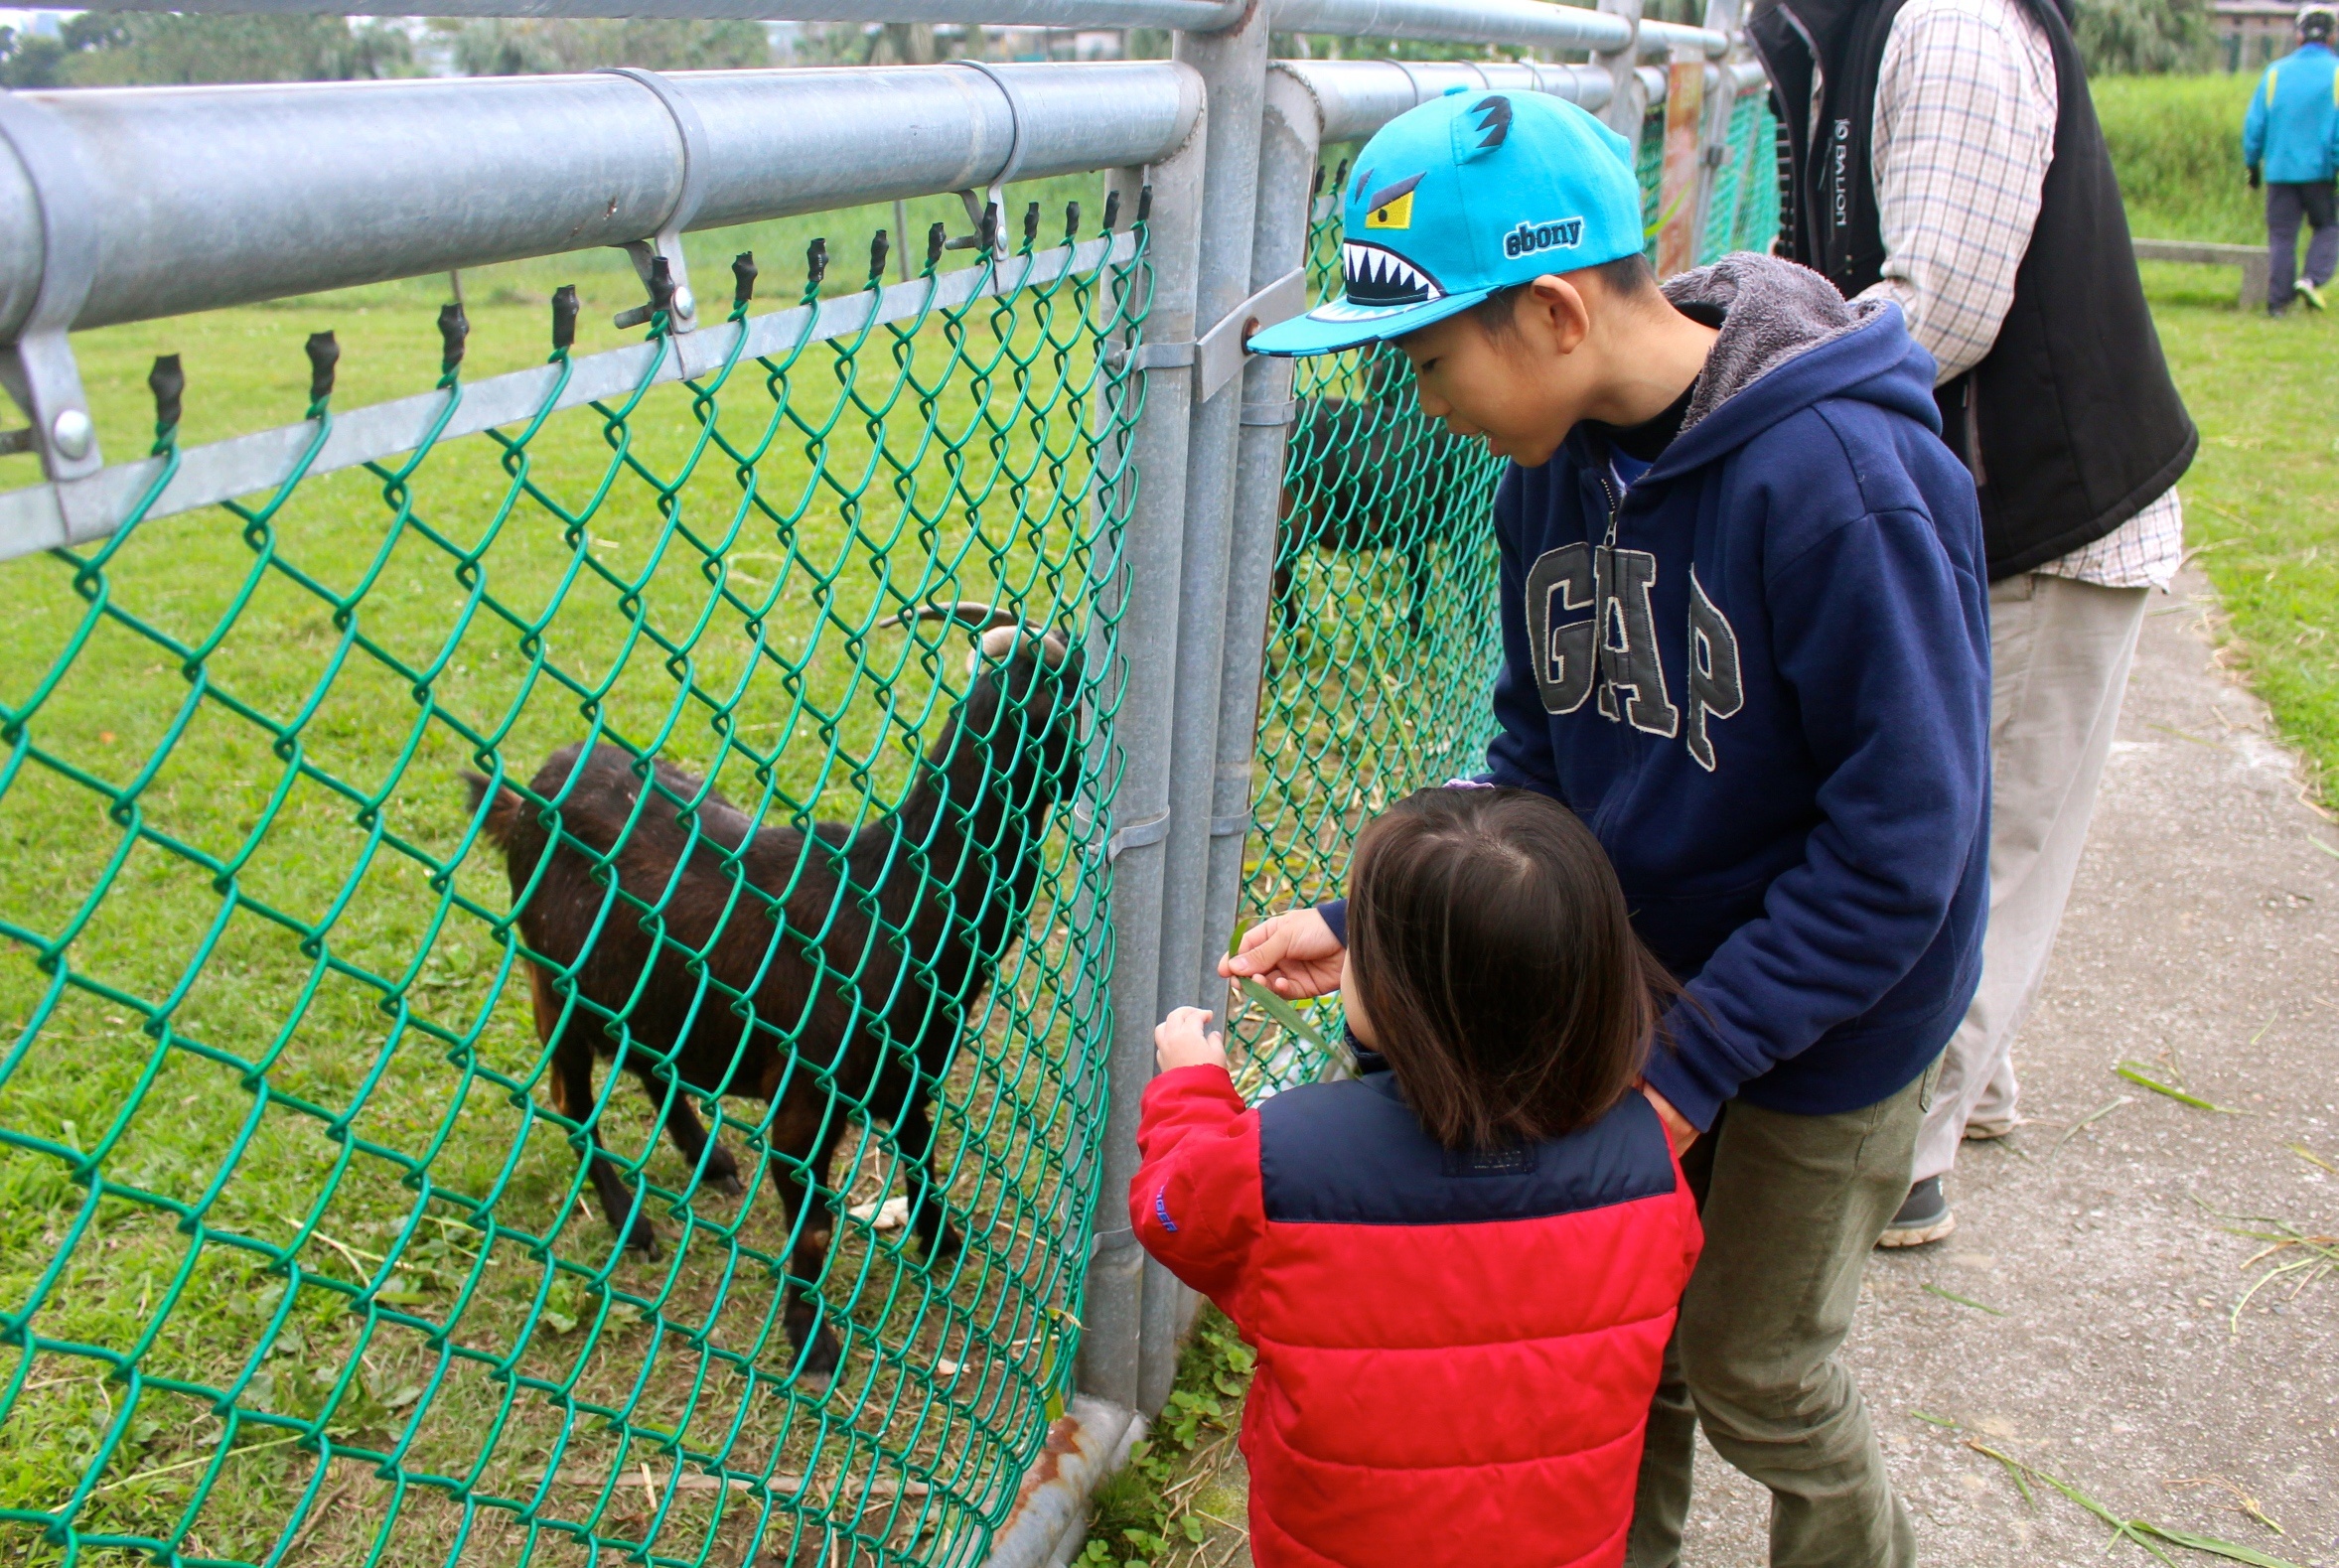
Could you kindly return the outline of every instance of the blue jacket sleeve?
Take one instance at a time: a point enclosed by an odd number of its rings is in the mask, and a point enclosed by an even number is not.
[[[1988,694],[1987,631],[1979,585],[1963,579],[1945,556],[1932,518],[1914,509],[1868,515],[1829,531],[1795,558],[1767,569],[1777,666],[1800,700],[1805,741],[1824,775],[1803,859],[1773,880],[1760,916],[1737,929],[1714,952],[1668,1019],[1676,1050],[1654,1056],[1646,1076],[1692,1123],[1703,1128],[1740,1085],[1866,1012],[1914,968],[1943,926],[1985,818]]]
[[[1561,796],[1551,750],[1549,721],[1541,702],[1526,635],[1525,582],[1529,564],[1522,559],[1522,473],[1514,464],[1498,487],[1493,515],[1499,551],[1499,617],[1505,656],[1494,686],[1493,707],[1498,729],[1487,749],[1488,782],[1503,786],[1531,788],[1560,800]]]
[[[2267,119],[2267,100],[2270,90],[2270,68],[2251,95],[2243,131],[2243,161],[2246,167],[2260,166],[2264,162]]]

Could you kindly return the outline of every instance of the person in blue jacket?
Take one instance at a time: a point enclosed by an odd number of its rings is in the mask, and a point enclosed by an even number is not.
[[[2339,225],[2334,222],[2334,173],[2339,164],[2339,61],[2330,44],[2339,29],[2339,11],[2328,4],[2310,2],[2299,9],[2296,20],[2299,48],[2269,65],[2249,103],[2243,134],[2243,155],[2252,188],[2264,183],[2269,251],[2267,310],[2281,317],[2295,296],[2317,311],[2325,307],[2322,289],[2339,266]],[[2302,215],[2311,228],[2304,278],[2297,277],[2296,241]]]
[[[1488,783],[1539,791],[1577,812],[1613,862],[1640,937],[1685,986],[1647,1065],[1644,1091],[1674,1137],[1702,1215],[1707,1244],[1686,1291],[1651,1418],[1629,1564],[1651,1568],[1677,1560],[1694,1430],[1773,1494],[1772,1560],[1813,1567],[1903,1568],[1915,1540],[1852,1377],[1837,1359],[1870,1248],[1901,1205],[1942,1054],[1977,986],[1986,899],[1989,661],[1983,543],[1972,476],[1940,439],[1933,364],[1892,303],[1845,299],[1816,271],[1747,252],[1658,284],[1643,256],[1640,203],[1625,140],[1571,103],[1479,89],[1437,99],[1391,121],[1360,153],[1344,197],[1344,296],[1250,340],[1257,353],[1307,355],[1392,341],[1412,367],[1423,412],[1512,460],[1493,500],[1504,663],[1495,678]],[[1335,903],[1262,922],[1222,968],[1296,997],[1338,988],[1346,910]]]

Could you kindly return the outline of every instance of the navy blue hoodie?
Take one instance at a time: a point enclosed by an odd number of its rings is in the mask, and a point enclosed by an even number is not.
[[[1612,858],[1643,939],[1687,986],[1647,1077],[1690,1121],[1705,1128],[1726,1099],[1812,1115],[1871,1105],[1912,1081],[1948,1043],[1977,982],[1986,895],[1988,645],[1981,537],[1971,476],[1939,439],[1931,358],[1907,334],[1896,306],[1845,303],[1818,274],[1766,257],[1739,255],[1667,283],[1677,305],[1726,314],[1679,435],[1621,497],[1605,437],[1581,426],[1545,466],[1509,471],[1496,496],[1505,661],[1493,697],[1501,731],[1488,750],[1492,781],[1550,793],[1583,816]]]

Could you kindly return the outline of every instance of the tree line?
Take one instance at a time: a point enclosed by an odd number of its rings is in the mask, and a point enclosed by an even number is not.
[[[398,23],[317,16],[81,13],[67,20],[54,38],[0,27],[0,87],[33,87],[387,78],[423,73],[412,33]],[[663,71],[767,66],[774,63],[768,34],[756,21],[545,19],[432,22],[425,37],[445,40],[455,71],[472,75],[567,72],[623,64]],[[2218,53],[2208,0],[2079,0],[2075,32],[2092,73],[2134,74],[2213,70]],[[901,24],[870,30],[848,25],[805,26],[794,57],[802,63],[921,62],[980,50],[979,36],[938,40],[931,25]],[[1649,15],[1698,21],[1699,0],[1651,0]],[[1167,53],[1145,45],[1167,40],[1131,39],[1132,55]]]

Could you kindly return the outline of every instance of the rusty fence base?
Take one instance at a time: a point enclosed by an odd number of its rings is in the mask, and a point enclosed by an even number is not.
[[[996,1534],[983,1568],[1059,1568],[1077,1555],[1086,1539],[1089,1498],[1099,1486],[1126,1464],[1133,1448],[1145,1435],[1149,1425],[1141,1415],[1123,1406],[1085,1395],[1075,1395],[1066,1413],[1052,1425],[1045,1448],[1022,1482],[1015,1504]]]

